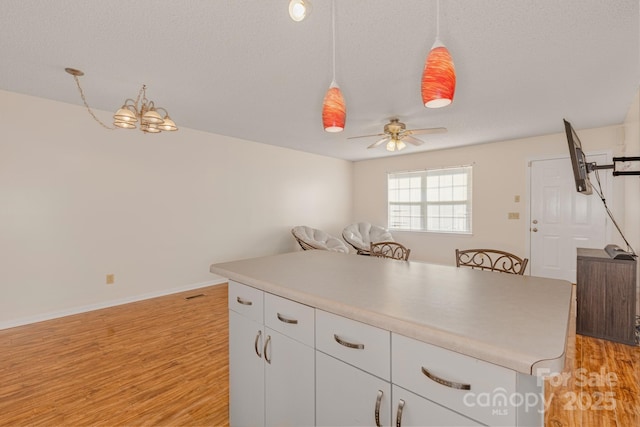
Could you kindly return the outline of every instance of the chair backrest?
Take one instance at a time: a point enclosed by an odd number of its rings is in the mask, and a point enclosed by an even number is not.
[[[477,269],[494,271],[520,275],[524,274],[528,262],[528,258],[521,258],[505,251],[490,249],[472,249],[462,250],[456,249],[456,263],[457,267],[465,266]]]
[[[390,241],[383,242],[375,242],[370,243],[370,255],[378,257],[390,258],[407,261],[410,254],[410,250],[401,244],[396,242]]]
[[[294,237],[303,250],[317,249],[345,253],[349,253],[349,249],[346,244],[339,239],[321,230],[320,230],[306,226],[295,226],[291,231]]]
[[[368,255],[370,251],[370,242],[394,241],[393,237],[389,231],[386,228],[365,222],[360,222],[348,225],[343,229],[342,236],[345,241],[353,247],[355,248],[358,254]]]

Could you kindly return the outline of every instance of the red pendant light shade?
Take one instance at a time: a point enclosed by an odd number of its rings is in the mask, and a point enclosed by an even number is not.
[[[328,132],[340,132],[344,130],[346,118],[346,111],[345,102],[339,87],[335,81],[333,81],[325,96],[323,104],[322,117],[324,130]]]
[[[452,58],[446,47],[438,40],[436,40],[426,60],[422,78],[421,92],[424,105],[429,108],[438,108],[446,106],[452,103],[454,96],[456,81],[456,77],[455,70]]]

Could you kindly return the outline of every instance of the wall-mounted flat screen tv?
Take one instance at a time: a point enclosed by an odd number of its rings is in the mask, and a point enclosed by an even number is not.
[[[565,128],[569,151],[569,155],[571,160],[576,189],[580,193],[587,194],[592,194],[592,187],[588,176],[589,170],[589,164],[583,151],[580,139],[570,123],[566,120],[564,120]]]

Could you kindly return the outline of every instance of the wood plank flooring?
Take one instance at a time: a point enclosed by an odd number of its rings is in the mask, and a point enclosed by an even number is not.
[[[228,342],[227,285],[221,285],[0,331],[0,426],[228,426]],[[577,335],[570,338],[564,375],[547,379],[545,425],[552,427],[569,426],[640,426],[640,348]],[[205,296],[189,299],[184,298],[199,294]]]
[[[228,425],[228,337],[227,285],[215,286],[0,331],[0,426],[98,426],[141,425],[167,426],[188,425]],[[204,296],[191,299],[185,297],[199,294]]]

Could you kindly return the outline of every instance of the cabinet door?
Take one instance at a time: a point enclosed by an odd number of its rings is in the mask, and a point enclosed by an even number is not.
[[[316,426],[376,426],[376,413],[378,414],[379,426],[391,426],[390,406],[391,404],[390,383],[318,351],[316,355]]]
[[[479,426],[484,425],[437,404],[402,388],[394,385],[393,387],[394,421],[397,427],[418,426]]]
[[[315,412],[314,349],[269,328],[265,328],[266,333],[264,350],[265,370],[265,392],[266,426],[314,426]]]
[[[229,410],[231,426],[263,426],[265,417],[264,402],[264,362],[262,357],[264,346],[264,333],[262,325],[239,314],[230,309],[229,314],[229,373],[230,389]]]

